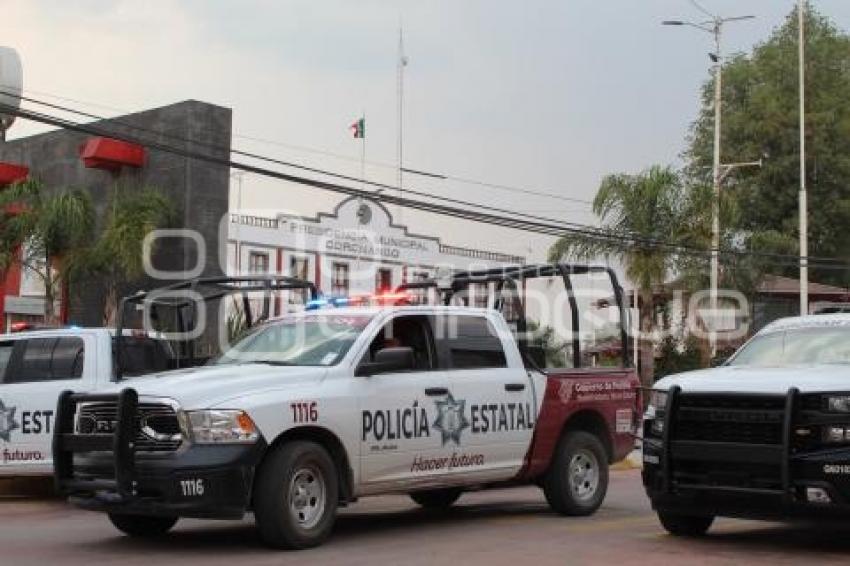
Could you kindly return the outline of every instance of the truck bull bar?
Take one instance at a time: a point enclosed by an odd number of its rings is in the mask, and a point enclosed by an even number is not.
[[[58,400],[53,440],[54,481],[57,491],[64,496],[82,492],[105,492],[120,500],[129,498],[136,494],[134,477],[135,459],[135,418],[138,407],[138,395],[134,388],[126,388],[118,393],[77,393],[67,390],[61,393]],[[81,403],[115,402],[117,411],[112,432],[96,432],[92,434],[80,434],[75,429],[77,408]],[[113,454],[114,474],[113,479],[89,479],[77,476],[74,467],[74,454],[87,452],[109,452]]]
[[[677,449],[677,442],[675,438],[676,415],[682,390],[677,384],[669,389],[664,411],[662,442],[660,447],[661,491],[666,494],[674,494],[679,488],[705,491],[751,493],[781,496],[786,503],[791,503],[794,495],[793,489],[794,485],[791,470],[791,462],[793,455],[793,431],[795,415],[797,410],[800,392],[796,387],[790,388],[785,395],[782,422],[781,444],[771,451],[774,455],[769,455],[770,460],[779,460],[781,484],[780,489],[766,489],[743,487],[734,487],[718,485],[680,484],[675,481],[675,453]],[[748,445],[753,451],[756,446]]]

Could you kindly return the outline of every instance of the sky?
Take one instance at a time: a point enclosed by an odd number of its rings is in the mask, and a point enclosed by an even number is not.
[[[145,0],[1,0],[0,44],[17,48],[23,62],[25,95],[109,116],[195,99],[233,108],[234,147],[359,177],[361,141],[353,139],[348,126],[365,113],[367,178],[394,183],[397,139],[396,73],[399,25],[403,26],[407,65],[404,84],[404,165],[409,168],[560,195],[580,202],[538,197],[458,181],[405,176],[405,184],[418,190],[572,222],[597,223],[588,204],[606,173],[637,172],[655,163],[679,165],[689,128],[699,109],[699,92],[710,71],[711,35],[692,28],[660,26],[664,19],[705,20],[690,0],[397,0]],[[405,210],[396,217],[417,233],[437,234],[447,243],[519,254],[542,261],[551,239]],[[704,7],[723,16],[756,15],[756,20],[730,23],[724,35],[724,53],[746,52],[765,39],[794,8],[794,0],[700,0]],[[266,215],[282,209],[307,214],[331,209],[340,197],[248,175],[242,181],[243,207]],[[850,1],[813,0],[813,5],[845,31],[850,29]],[[43,126],[18,121],[9,132],[10,140],[44,130]]]

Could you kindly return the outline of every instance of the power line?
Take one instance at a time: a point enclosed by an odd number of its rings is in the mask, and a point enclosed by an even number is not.
[[[461,176],[403,167],[403,172],[436,179],[447,180],[499,190],[512,193],[523,194],[579,204],[590,207],[594,204],[591,200],[576,198],[542,190],[484,181]],[[251,141],[334,158],[348,161],[360,163],[360,159],[347,155],[321,149],[248,135],[236,132],[233,137]],[[116,119],[97,115],[21,96],[15,92],[14,96],[26,101],[98,120],[114,120]],[[27,88],[26,92],[50,97],[59,100],[97,107],[123,113],[130,111],[105,105],[33,90]],[[398,165],[379,161],[366,161],[367,165],[396,170]],[[163,131],[151,130],[159,135],[166,135]]]
[[[342,185],[281,172],[208,154],[168,145],[155,141],[146,141],[89,124],[81,124],[53,116],[0,104],[1,112],[38,122],[90,135],[110,137],[131,143],[143,145],[155,150],[179,155],[268,177],[353,196],[365,197],[421,211],[556,237],[571,235],[622,244],[622,247],[669,248],[685,255],[706,257],[710,250],[633,235],[615,234],[581,224],[578,228],[554,219],[524,215],[530,218],[525,220],[458,208],[436,203],[398,197],[376,191],[366,191]],[[795,255],[733,250],[721,250],[722,254],[740,257],[757,257],[772,258],[778,266],[781,260],[787,261],[784,265],[790,266],[800,258]],[[837,258],[824,258],[810,257],[810,262],[837,263],[844,261]],[[429,198],[444,198],[417,191]],[[846,264],[831,266],[835,268],[846,268],[850,265]],[[183,140],[189,143],[196,143],[191,140]],[[472,203],[476,207],[484,206]]]
[[[120,120],[107,118],[83,111],[27,97],[19,96],[21,100],[50,108],[100,121],[108,121],[113,124],[172,139],[184,143],[189,143],[219,151],[225,151],[245,157],[294,168],[318,174],[325,175],[348,181],[368,184],[382,190],[395,190],[394,186],[387,184],[355,177],[265,156],[228,147],[201,142]],[[469,206],[500,213],[512,214],[535,219],[541,219],[541,217],[527,214],[518,211],[505,209],[411,189],[404,189],[414,195]],[[547,221],[560,222],[571,225],[582,226],[577,224],[552,218],[542,218]],[[144,145],[151,142],[141,142]],[[0,93],[7,93],[1,89]]]

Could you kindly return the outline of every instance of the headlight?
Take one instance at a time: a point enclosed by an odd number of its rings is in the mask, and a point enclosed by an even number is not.
[[[828,425],[823,428],[822,437],[823,442],[827,444],[841,444],[850,441],[850,427],[843,425]]]
[[[656,412],[660,409],[662,410],[666,407],[668,396],[668,392],[659,390],[652,390],[650,395],[648,408]]]
[[[668,392],[660,390],[653,390],[650,392],[649,401],[644,419],[650,422],[650,430],[653,435],[662,436],[664,431],[664,412],[667,402]]]
[[[826,397],[826,407],[829,412],[850,413],[850,395],[834,395]]]
[[[239,443],[252,443],[258,440],[260,436],[255,424],[248,414],[240,410],[199,410],[186,413],[191,434],[194,442],[200,444]]]

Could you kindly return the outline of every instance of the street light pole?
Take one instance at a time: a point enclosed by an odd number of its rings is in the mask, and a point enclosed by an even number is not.
[[[805,0],[798,0],[799,84],[799,106],[800,166],[799,219],[800,275],[800,315],[808,315],[808,267],[807,206],[806,171],[805,155],[806,150],[805,133],[805,53],[804,36]]]
[[[710,298],[711,326],[709,330],[709,344],[712,359],[716,356],[716,346],[717,338],[716,321],[718,313],[719,253],[720,241],[719,208],[721,173],[721,115],[722,93],[722,73],[721,44],[722,21],[718,19],[714,24],[713,30],[715,41],[715,58],[714,131],[713,161],[712,231],[710,273]]]
[[[689,26],[710,33],[714,36],[715,50],[710,56],[715,65],[714,121],[713,176],[712,231],[710,274],[710,321],[709,338],[711,357],[716,355],[717,334],[716,329],[719,270],[719,255],[720,237],[719,214],[720,185],[724,176],[721,161],[722,62],[721,45],[722,28],[726,22],[752,19],[756,16],[744,16],[725,18],[712,14],[705,9],[695,0],[691,0],[692,4],[703,13],[709,16],[711,20],[699,23],[677,20],[662,21],[662,25]]]

